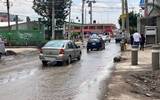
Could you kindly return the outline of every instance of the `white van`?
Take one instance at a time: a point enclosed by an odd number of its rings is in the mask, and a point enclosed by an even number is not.
[[[2,55],[5,54],[5,48],[4,41],[2,41],[1,37],[0,40],[0,59]]]

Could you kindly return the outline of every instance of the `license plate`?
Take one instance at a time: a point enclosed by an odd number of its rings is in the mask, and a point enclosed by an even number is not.
[[[45,57],[45,60],[50,61],[55,61],[55,58],[47,57]]]
[[[96,43],[92,43],[92,45],[96,45]]]

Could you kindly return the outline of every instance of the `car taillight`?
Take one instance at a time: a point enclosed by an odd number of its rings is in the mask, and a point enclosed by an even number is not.
[[[39,52],[42,53],[43,53],[42,49],[39,49]]]
[[[64,54],[64,49],[60,49],[59,54]]]

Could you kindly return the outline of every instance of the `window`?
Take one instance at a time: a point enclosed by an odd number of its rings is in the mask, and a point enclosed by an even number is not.
[[[103,26],[97,26],[97,29],[103,29]]]
[[[68,45],[68,49],[72,49],[76,48],[74,44],[71,42],[69,42]]]
[[[59,48],[64,46],[64,42],[62,41],[52,41],[48,42],[45,46],[46,47],[54,47]]]
[[[95,29],[95,26],[90,26],[89,29]]]
[[[88,26],[85,26],[84,29],[88,29]]]
[[[76,26],[75,25],[74,29],[80,29],[80,27]]]

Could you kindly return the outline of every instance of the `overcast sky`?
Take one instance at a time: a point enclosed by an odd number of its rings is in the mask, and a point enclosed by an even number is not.
[[[117,25],[118,25],[118,19],[122,11],[121,8],[121,0],[96,0],[96,2],[93,6],[93,20],[96,20],[98,24],[99,23],[113,23]],[[74,21],[78,21],[76,19],[76,16],[80,16],[81,18],[81,0],[74,0],[72,6],[73,4],[72,11],[72,18]],[[139,4],[140,0],[128,0],[129,7],[129,11],[132,11],[139,12]],[[89,4],[86,4],[87,14],[86,13],[87,19],[87,23],[89,23],[89,17],[90,17],[88,13],[89,10],[88,5]]]
[[[117,25],[118,25],[118,20],[117,22],[119,15],[120,17],[121,11],[121,0],[95,0],[97,1],[93,6],[93,20],[96,20],[98,24],[99,23],[113,23]],[[13,14],[17,14],[23,16],[29,16],[34,19],[38,17],[37,15],[32,8],[32,1],[34,0],[9,0],[12,2],[11,5],[11,11],[9,11]],[[80,17],[78,18],[81,19],[81,0],[73,0],[72,9],[72,13],[71,18],[73,21],[78,22],[78,19],[77,21],[76,17]],[[128,0],[130,11],[134,10],[134,11],[138,12],[139,10],[139,1],[141,0]],[[7,0],[0,0],[0,11],[6,12],[6,7],[4,2]],[[87,22],[89,22],[89,15],[88,13],[89,9],[87,3],[86,5],[86,10]]]

